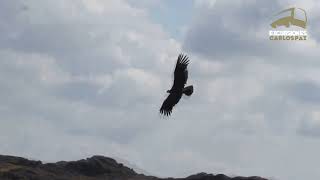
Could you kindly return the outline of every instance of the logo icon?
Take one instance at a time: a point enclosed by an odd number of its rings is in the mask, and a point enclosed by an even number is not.
[[[279,26],[284,26],[288,28],[291,25],[293,25],[306,29],[307,23],[307,18],[306,11],[304,9],[300,8],[290,8],[282,11],[275,15],[279,15],[288,12],[290,12],[290,15],[288,16],[283,17],[277,20],[270,24],[272,28],[277,28]],[[301,10],[303,12],[304,16],[304,20],[301,20],[295,17],[295,14],[296,10]]]

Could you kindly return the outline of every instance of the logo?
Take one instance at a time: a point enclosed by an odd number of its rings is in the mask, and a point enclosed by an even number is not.
[[[278,17],[277,19],[273,21],[270,25],[274,30],[270,30],[269,33],[269,39],[272,40],[290,40],[288,41],[297,40],[307,40],[307,33],[306,29],[307,25],[307,14],[305,10],[301,8],[296,8],[292,7],[294,8],[289,8],[282,11],[276,14],[274,17]]]

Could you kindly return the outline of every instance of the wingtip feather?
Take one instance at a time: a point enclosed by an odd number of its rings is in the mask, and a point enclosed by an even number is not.
[[[178,57],[178,59],[177,64],[181,65],[186,66],[189,64],[189,57],[186,55],[182,53],[180,53]]]

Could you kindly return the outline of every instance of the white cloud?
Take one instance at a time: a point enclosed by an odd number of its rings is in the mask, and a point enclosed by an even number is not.
[[[198,7],[203,7],[201,6],[212,8],[216,2],[216,0],[194,0],[195,6]]]

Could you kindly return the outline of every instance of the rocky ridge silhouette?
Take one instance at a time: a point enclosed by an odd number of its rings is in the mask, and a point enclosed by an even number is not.
[[[231,177],[221,174],[216,175],[204,173],[195,174],[185,178],[159,178],[136,173],[134,170],[114,160],[114,159],[102,156],[93,156],[93,157],[76,161],[61,161],[54,163],[43,163],[40,161],[29,160],[21,157],[7,156],[0,155],[0,180],[268,180],[263,178],[255,176],[253,177]]]

